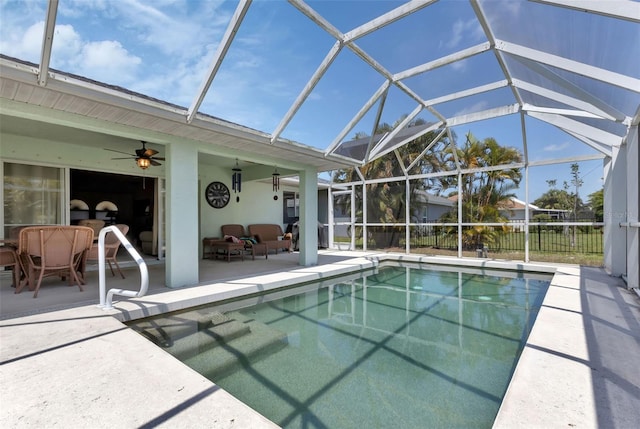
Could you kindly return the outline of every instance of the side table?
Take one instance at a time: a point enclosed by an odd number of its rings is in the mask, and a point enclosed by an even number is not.
[[[202,241],[203,251],[202,255],[203,259],[205,259],[209,258],[213,259],[215,251],[214,246],[217,242],[221,241],[222,239],[218,237],[205,237]],[[208,252],[207,250],[208,247]]]

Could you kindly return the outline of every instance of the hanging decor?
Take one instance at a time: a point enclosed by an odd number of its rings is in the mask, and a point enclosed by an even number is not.
[[[239,167],[238,163],[238,159],[236,157],[236,164],[234,168],[232,169],[233,173],[232,178],[232,188],[235,194],[236,193],[240,193],[241,191],[241,174],[242,170]],[[239,201],[239,196],[237,196],[235,201]]]
[[[236,193],[240,193],[241,191],[241,174],[242,170],[239,167],[238,163],[238,159],[236,157],[236,164],[234,168],[232,169],[233,173],[232,178],[232,188],[235,194]],[[236,202],[239,202],[240,198],[237,194],[236,197]]]
[[[275,192],[279,191],[280,181],[280,175],[277,170],[277,166],[273,174],[272,172],[272,177],[273,191]]]

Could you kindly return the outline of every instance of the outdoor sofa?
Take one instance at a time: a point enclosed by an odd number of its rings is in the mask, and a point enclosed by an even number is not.
[[[267,245],[267,252],[273,249],[277,255],[279,250],[285,250],[290,252],[292,244],[290,239],[285,239],[281,226],[277,224],[252,224],[248,226],[250,236],[254,238],[259,243]]]

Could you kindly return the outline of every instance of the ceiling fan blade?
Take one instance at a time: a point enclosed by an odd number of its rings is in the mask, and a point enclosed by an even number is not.
[[[159,166],[162,165],[162,164],[158,162],[153,159],[150,159],[150,161],[151,165],[155,166]]]
[[[165,157],[153,157],[154,160],[158,160],[165,161]]]
[[[111,158],[112,160],[116,160],[131,159],[134,157],[132,156],[128,157],[123,157]]]
[[[118,153],[125,154],[125,155],[134,156],[134,155],[129,153],[117,150],[110,149],[106,148],[103,149],[105,150]]]
[[[148,157],[150,157],[160,152],[157,151],[152,149],[147,149],[144,151],[144,155]]]

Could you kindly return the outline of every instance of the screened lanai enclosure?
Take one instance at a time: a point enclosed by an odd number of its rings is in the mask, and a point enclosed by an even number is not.
[[[373,249],[532,261],[581,262],[605,266],[612,275],[625,276],[630,286],[639,287],[639,213],[640,31],[640,3],[628,0],[593,1],[573,0],[480,0],[348,1],[90,2],[30,0],[5,2],[0,7],[0,107],[3,144],[0,154],[5,161],[73,167],[83,160],[47,157],[46,149],[22,150],[20,137],[55,126],[112,136],[114,146],[126,139],[151,141],[180,163],[195,165],[202,153],[230,171],[239,161],[249,177],[269,179],[274,168],[284,176],[300,176],[301,263],[313,264],[318,220],[326,224],[331,248]],[[198,176],[171,162],[155,171],[157,177],[167,181],[167,236],[175,246],[198,240],[197,231],[178,235],[186,217],[197,221],[196,208],[177,219],[176,210],[199,205],[195,192],[180,193]],[[76,141],[86,160],[101,157],[106,139]],[[327,194],[318,194],[318,182],[327,184]],[[98,162],[94,169],[115,170]]]

